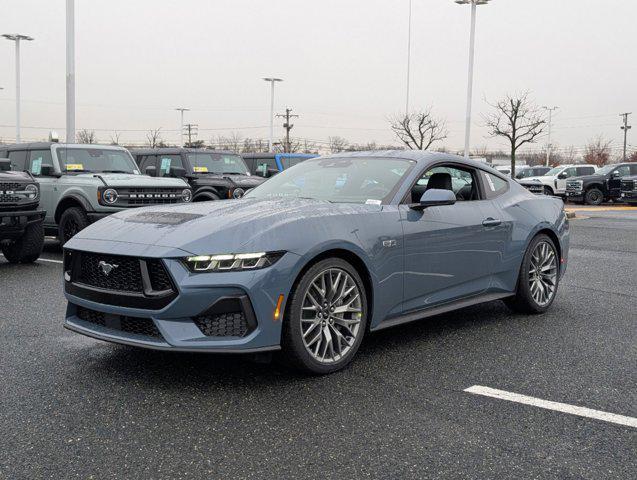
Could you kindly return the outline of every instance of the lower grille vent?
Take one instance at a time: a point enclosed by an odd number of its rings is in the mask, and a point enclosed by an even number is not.
[[[77,315],[80,319],[95,325],[132,334],[141,335],[156,338],[163,338],[152,319],[108,314],[81,307],[77,307]]]

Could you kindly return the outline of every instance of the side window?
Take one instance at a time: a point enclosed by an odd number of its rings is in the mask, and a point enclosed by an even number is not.
[[[416,183],[412,189],[411,194],[411,203],[419,202],[425,191],[432,188],[439,189],[447,189],[454,192],[458,201],[465,201],[480,200],[480,195],[476,176],[476,172],[470,169],[466,169],[453,166],[437,166],[426,171]]]
[[[589,175],[594,174],[595,170],[594,167],[590,167],[586,166],[587,167],[577,167],[578,176]]]
[[[29,152],[28,167],[29,171],[35,176],[40,175],[41,171],[43,165],[53,166],[52,156],[50,150],[34,150]]]
[[[615,175],[616,173],[614,172],[619,172],[619,176],[621,177],[626,176],[630,174],[630,169],[628,165],[623,165],[614,170],[613,174]]]
[[[143,174],[147,173],[145,171],[148,166],[155,166],[156,160],[156,156],[152,155],[144,155],[140,156],[138,161],[140,170],[142,174]]]
[[[637,175],[637,163],[636,163],[629,166],[630,171],[630,175]]]
[[[8,153],[8,157],[11,162],[11,170],[20,171],[26,170],[26,150],[19,150],[17,151],[11,151]]]
[[[569,178],[577,175],[577,168],[575,167],[569,167],[571,168],[567,168],[564,172],[566,174],[566,178]]]
[[[159,155],[159,165],[158,176],[168,176],[170,173],[170,169],[174,167],[183,168],[183,163],[181,155]]]
[[[482,171],[481,172],[482,178],[484,185],[485,194],[487,199],[492,199],[497,197],[504,193],[508,190],[509,186],[507,181],[495,175]]]
[[[250,173],[254,174],[256,170],[255,169],[256,159],[252,158],[244,158],[244,160],[247,166]]]

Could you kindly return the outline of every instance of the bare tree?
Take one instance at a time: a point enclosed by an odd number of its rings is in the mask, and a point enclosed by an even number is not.
[[[396,135],[409,149],[426,150],[436,142],[447,138],[448,132],[444,121],[433,116],[430,108],[423,111],[401,116],[397,116],[390,120],[390,126],[392,130]]]
[[[120,135],[121,135],[119,132],[115,131],[110,137],[111,141],[111,145],[119,145]]]
[[[77,142],[81,144],[95,144],[96,142],[96,136],[94,131],[92,130],[83,129],[77,132]]]
[[[163,142],[161,136],[161,127],[149,130],[146,136],[147,140],[147,144],[152,148],[156,148],[160,146]]]
[[[330,136],[328,139],[329,146],[331,153],[336,153],[344,151],[350,143],[344,138],[339,136]]]
[[[612,142],[605,140],[603,136],[601,135],[590,141],[585,150],[584,157],[584,162],[588,164],[593,164],[599,167],[606,165],[610,161],[611,153],[611,149],[610,147]]]
[[[529,97],[529,92],[524,92],[513,96],[508,95],[503,99],[494,104],[489,104],[495,109],[494,113],[483,117],[492,137],[504,137],[510,142],[511,164],[511,177],[515,178],[515,162],[517,150],[525,144],[534,142],[542,134],[546,122],[540,113],[539,109],[534,105]]]

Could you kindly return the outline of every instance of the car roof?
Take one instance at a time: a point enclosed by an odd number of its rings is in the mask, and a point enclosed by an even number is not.
[[[153,154],[169,154],[192,153],[211,153],[226,154],[239,155],[238,153],[230,151],[223,150],[205,149],[191,148],[181,147],[161,147],[159,148],[136,148],[130,149],[131,153],[152,155]]]
[[[67,148],[95,148],[119,150],[127,150],[123,147],[118,145],[92,144],[71,144],[56,142],[31,142],[27,143],[1,144],[0,149],[48,149],[52,146]]]
[[[318,154],[293,153],[283,153],[261,152],[257,152],[255,153],[246,153],[242,154],[243,157],[248,159],[259,158],[273,158],[277,157],[288,158],[313,158],[318,157]]]
[[[456,155],[446,153],[417,150],[381,150],[377,151],[368,151],[346,152],[332,154],[325,156],[319,157],[319,159],[334,158],[357,158],[359,157],[385,159],[389,158],[404,159],[415,161],[419,163],[430,163],[433,161],[446,161],[462,163],[475,168],[486,169],[501,174],[496,169],[483,162],[469,159]]]

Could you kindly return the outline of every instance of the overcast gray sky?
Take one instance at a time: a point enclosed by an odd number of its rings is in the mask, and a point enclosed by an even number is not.
[[[77,128],[95,129],[99,139],[106,142],[114,130],[122,132],[121,140],[143,142],[146,129],[162,127],[166,140],[177,140],[180,119],[173,108],[183,105],[192,109],[185,120],[199,124],[201,140],[238,130],[243,136],[268,137],[269,91],[261,76],[276,75],[286,80],[277,86],[276,113],[289,106],[300,116],[292,133],[298,137],[321,140],[337,134],[353,142],[397,143],[387,127],[387,117],[404,109],[405,91],[408,0],[76,0]],[[596,134],[604,134],[618,150],[622,142],[619,113],[635,110],[631,144],[637,146],[637,36],[634,32],[637,2],[624,0],[494,0],[478,10],[473,146],[503,147],[503,141],[486,138],[480,115],[489,109],[483,99],[495,100],[506,93],[529,89],[539,105],[560,105],[555,121],[554,141],[561,146],[583,147]],[[449,137],[443,144],[452,149],[462,148],[468,50],[469,7],[456,5],[452,0],[413,0],[411,104],[414,108],[432,106],[436,114],[448,121]],[[65,0],[3,0],[0,4],[0,33],[27,33],[36,39],[22,47],[23,139],[45,138],[53,127],[63,136],[65,87]],[[0,52],[0,138],[11,141],[14,134],[14,43],[1,39]]]

